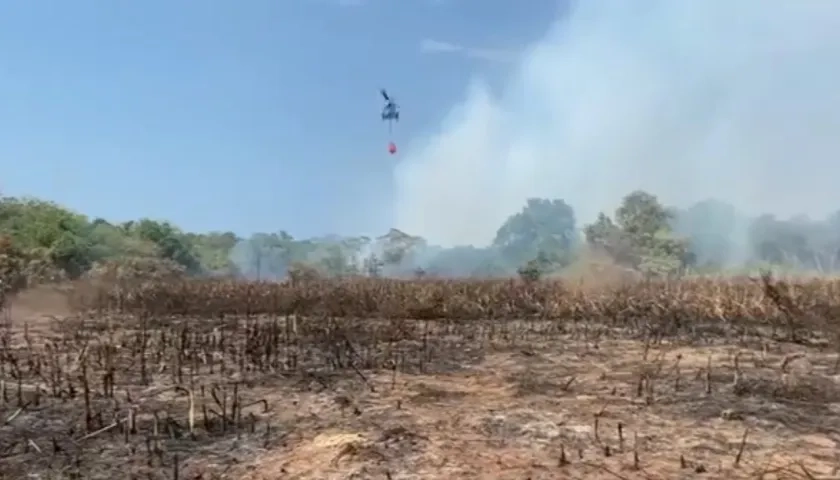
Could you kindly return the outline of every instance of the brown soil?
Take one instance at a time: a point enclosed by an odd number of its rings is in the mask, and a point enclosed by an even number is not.
[[[425,332],[389,361],[359,360],[374,353],[305,332],[323,327],[324,319],[151,319],[141,327],[150,331],[149,344],[138,357],[135,340],[141,329],[138,318],[70,318],[62,292],[46,289],[22,293],[14,300],[0,353],[16,360],[3,362],[4,392],[0,402],[0,478],[93,478],[313,479],[646,479],[709,478],[818,479],[840,478],[840,379],[837,354],[821,345],[797,345],[759,338],[666,340],[651,345],[618,332],[566,329],[559,334],[551,322],[528,322],[528,333],[514,334],[495,323],[461,325],[406,321],[404,328]],[[278,336],[302,335],[286,344],[284,367],[260,365],[247,351],[253,340],[249,325],[275,328]],[[200,342],[226,330],[230,347],[215,350]],[[99,384],[107,369],[117,373],[115,393]],[[342,365],[326,354],[344,344]],[[375,320],[345,326],[349,329],[374,328]],[[189,331],[195,334],[187,345],[177,343]],[[391,348],[389,341],[379,339],[375,348]],[[91,392],[86,402],[81,392],[89,385]],[[134,418],[136,429],[127,429],[128,418]]]
[[[285,414],[289,432],[283,446],[262,453],[238,469],[246,480],[288,479],[548,479],[569,478],[592,479],[756,478],[775,479],[837,478],[840,452],[840,385],[832,374],[834,356],[776,345],[759,352],[727,346],[650,348],[647,361],[643,360],[644,345],[629,341],[607,341],[595,346],[563,339],[551,344],[488,355],[482,363],[460,372],[434,375],[374,375],[369,386],[348,380],[331,392],[286,392],[280,395],[294,410]],[[733,358],[737,351],[743,376],[737,387],[733,383]],[[788,373],[781,373],[779,365],[792,352],[806,355],[790,364]],[[642,385],[642,396],[637,395],[640,373],[649,371],[650,390]],[[706,367],[711,356],[711,394],[706,394]]]
[[[57,287],[45,286],[22,291],[9,299],[9,314],[15,325],[25,325],[35,329],[42,329],[49,326],[53,320],[66,316],[71,313],[66,292]]]

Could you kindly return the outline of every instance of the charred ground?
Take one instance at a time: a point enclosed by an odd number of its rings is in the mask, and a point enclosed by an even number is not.
[[[316,280],[282,284],[203,280],[77,286],[64,294],[50,293],[49,311],[38,311],[38,295],[28,293],[13,302],[0,332],[0,478],[64,478],[399,479],[499,478],[836,478],[840,457],[840,371],[840,280],[818,279],[789,283],[766,278],[633,283],[594,289],[572,288],[559,282],[477,281]]]

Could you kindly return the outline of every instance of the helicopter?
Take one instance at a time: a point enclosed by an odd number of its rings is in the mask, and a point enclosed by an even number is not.
[[[381,113],[381,117],[382,121],[388,121],[389,129],[389,136],[393,131],[393,121],[399,122],[400,115],[399,106],[388,94],[385,89],[380,89],[380,93],[386,102]],[[388,144],[388,150],[391,155],[394,155],[397,151],[396,144],[391,140]]]
[[[383,121],[387,120],[389,123],[393,121],[399,121],[400,116],[399,107],[397,103],[390,97],[385,89],[380,89],[380,92],[386,103],[383,108],[381,115]]]

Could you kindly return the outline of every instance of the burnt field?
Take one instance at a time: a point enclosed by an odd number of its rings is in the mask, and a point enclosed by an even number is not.
[[[204,280],[77,287],[62,296],[60,308],[36,292],[12,300],[0,329],[0,478],[81,479],[351,479],[510,479],[837,478],[840,462],[840,280],[821,279],[786,282],[766,278],[635,283],[594,289],[553,282],[475,281],[320,280],[281,284]]]

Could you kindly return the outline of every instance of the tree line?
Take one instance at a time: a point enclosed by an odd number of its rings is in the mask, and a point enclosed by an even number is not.
[[[532,198],[504,221],[489,246],[438,247],[417,236],[394,229],[379,237],[333,235],[317,238],[296,239],[286,231],[258,233],[244,239],[232,232],[188,233],[169,222],[149,219],[114,223],[101,218],[90,218],[49,201],[34,198],[0,197],[0,271],[23,270],[31,277],[49,280],[76,278],[106,264],[140,262],[165,263],[191,275],[219,275],[278,280],[296,272],[311,271],[322,275],[419,276],[466,276],[481,277],[519,275],[537,276],[562,272],[581,260],[601,259],[645,275],[678,275],[692,272],[709,273],[772,267],[804,272],[829,273],[840,270],[840,211],[820,221],[801,216],[783,220],[770,214],[751,217],[722,201],[710,199],[680,210],[663,204],[656,196],[643,190],[628,193],[614,212],[603,212],[592,223],[580,224],[571,205],[560,199]]]

